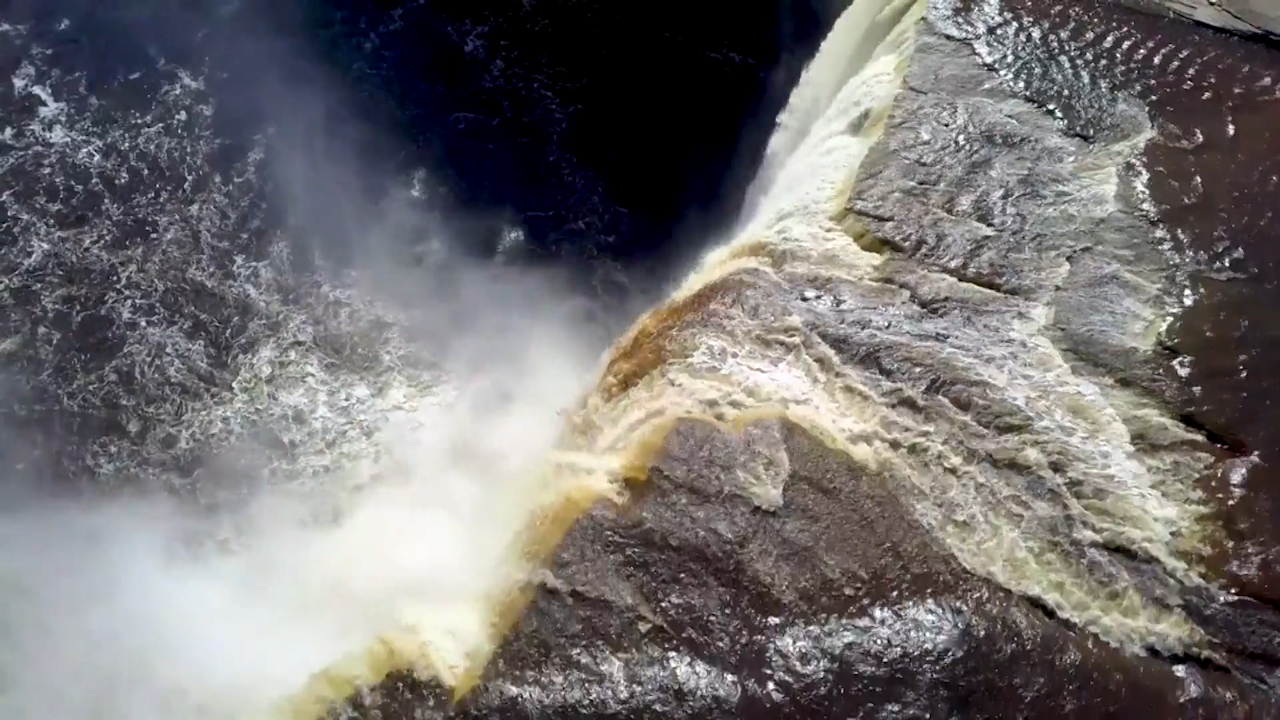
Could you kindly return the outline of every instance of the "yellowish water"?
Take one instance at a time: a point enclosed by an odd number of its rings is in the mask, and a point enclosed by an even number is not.
[[[842,15],[798,85],[769,147],[749,215],[733,240],[709,253],[669,299],[640,318],[608,351],[597,384],[569,417],[560,446],[517,504],[527,528],[512,541],[509,572],[482,597],[450,607],[404,607],[401,630],[320,673],[282,708],[287,718],[312,720],[355,689],[406,668],[437,680],[465,695],[528,602],[528,572],[546,561],[578,516],[599,500],[625,501],[625,479],[642,480],[673,424],[688,417],[738,428],[763,417],[786,417],[870,471],[889,475],[925,525],[972,571],[1049,605],[1059,614],[1126,648],[1195,649],[1203,638],[1178,611],[1151,606],[1132,587],[1103,584],[1063,549],[1046,524],[1062,506],[1019,496],[952,441],[967,436],[962,426],[939,428],[897,414],[868,381],[791,316],[754,313],[740,299],[754,288],[812,285],[822,279],[872,287],[886,258],[845,211],[859,166],[881,133],[904,77],[925,3],[921,0],[857,0]],[[1088,539],[1131,548],[1162,563],[1185,582],[1198,582],[1193,560],[1201,553],[1203,508],[1190,482],[1207,459],[1191,451],[1153,458],[1135,448],[1134,433],[1179,441],[1190,436],[1148,401],[1099,380],[1078,377],[1044,332],[1048,310],[1030,305],[1002,338],[991,338],[992,355],[948,360],[999,385],[1043,424],[1003,447],[986,447],[1026,474],[1062,478],[1057,489]],[[747,485],[757,489],[759,504],[784,502],[782,484],[763,464]],[[994,293],[925,271],[920,281],[953,295]],[[1048,472],[1050,452],[1066,458],[1067,470]],[[1114,178],[1102,169],[1092,185],[1104,193]],[[891,299],[902,290],[881,285],[877,291]],[[1116,148],[1117,162],[1135,147]]]

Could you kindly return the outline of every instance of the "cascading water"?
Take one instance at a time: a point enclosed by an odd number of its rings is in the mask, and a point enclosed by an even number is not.
[[[128,78],[108,97],[94,96],[85,77],[65,71],[55,61],[62,45],[45,46],[21,26],[0,27],[5,56],[22,60],[0,91],[3,106],[0,289],[6,361],[20,372],[26,414],[5,425],[11,436],[53,416],[66,438],[65,463],[97,482],[89,498],[66,500],[15,465],[5,479],[0,525],[0,713],[7,718],[268,718],[315,673],[404,624],[427,625],[443,667],[455,666],[486,619],[484,598],[508,582],[508,546],[535,496],[526,479],[552,446],[561,405],[581,392],[600,349],[587,342],[572,307],[538,278],[502,269],[454,269],[451,292],[467,293],[468,336],[452,338],[444,356],[429,358],[407,338],[405,316],[342,284],[297,278],[290,266],[291,239],[269,230],[257,190],[263,153],[223,165],[204,79],[163,63],[153,75]],[[412,329],[432,336],[453,330],[461,302],[405,287],[420,309]],[[496,288],[521,298],[521,307],[503,307]],[[95,354],[66,352],[66,346],[95,348]],[[366,240],[388,231],[370,223]],[[183,499],[172,499],[155,488],[173,488]]]
[[[1124,648],[1192,652],[1202,637],[1179,611],[1147,602],[1133,588],[1116,588],[1078,548],[1106,542],[1158,560],[1174,575],[1195,584],[1194,559],[1206,552],[1199,520],[1206,511],[1192,484],[1209,457],[1188,448],[1148,458],[1134,443],[1137,435],[1164,434],[1190,442],[1194,436],[1140,397],[1079,373],[1050,340],[1048,305],[965,283],[925,263],[906,272],[878,248],[847,210],[856,172],[879,134],[908,64],[912,34],[925,3],[858,3],[852,4],[802,79],[771,143],[759,203],[738,237],[711,253],[672,299],[643,318],[612,348],[602,380],[581,414],[577,431],[592,453],[644,455],[679,416],[735,424],[770,415],[786,416],[874,472],[889,475],[921,520],[970,570],[1030,597]],[[1136,124],[1131,134],[1101,145],[1062,181],[1071,218],[1104,217],[1116,207],[1119,169],[1143,146],[1147,132]],[[894,370],[893,362],[927,368],[970,392],[991,396],[1019,417],[1017,431],[978,427],[970,401],[916,410],[894,399],[911,380],[909,370]],[[816,317],[773,316],[749,298],[786,290],[810,293]],[[972,307],[956,314],[917,317],[900,308],[902,298],[918,295]],[[749,479],[763,496],[781,492],[782,476]],[[883,367],[841,359],[851,353],[870,358],[884,352]],[[1156,298],[1142,317],[1158,316],[1166,298]],[[847,55],[865,59],[856,65],[840,62]]]
[[[32,295],[72,310],[72,329],[23,326],[24,320],[57,313],[15,314],[8,344],[53,367],[58,347],[49,333],[73,330],[93,306],[126,333],[110,364],[66,368],[81,395],[61,399],[73,409],[118,406],[167,431],[135,444],[156,457],[207,444],[232,449],[251,427],[287,427],[288,460],[275,473],[296,481],[275,485],[252,504],[226,536],[234,547],[175,553],[175,542],[198,524],[165,502],[46,503],[0,518],[0,577],[17,587],[3,614],[10,643],[2,652],[4,697],[19,718],[316,718],[361,686],[408,668],[465,694],[525,604],[525,587],[573,521],[597,500],[625,503],[624,479],[641,480],[671,426],[683,418],[741,427],[755,420],[785,416],[868,471],[887,476],[924,526],[971,571],[1037,600],[1110,642],[1132,650],[1202,651],[1200,631],[1177,610],[1108,584],[1097,559],[1078,551],[1092,542],[1150,557],[1175,578],[1196,584],[1203,510],[1189,482],[1208,458],[1189,448],[1154,456],[1135,449],[1137,429],[1174,438],[1189,436],[1140,397],[1076,372],[1045,330],[1051,310],[1036,298],[1016,298],[960,281],[925,263],[904,266],[885,255],[848,210],[857,174],[880,137],[905,74],[924,11],[923,0],[856,0],[840,17],[781,114],[737,235],[712,251],[665,302],[644,315],[605,353],[603,367],[564,317],[531,317],[524,339],[475,337],[478,354],[504,354],[504,362],[447,373],[413,360],[416,351],[392,329],[398,320],[336,287],[290,288],[270,243],[257,261],[218,259],[245,253],[219,244],[240,236],[223,222],[239,204],[232,174],[146,196],[141,206],[113,205],[111,152],[200,167],[199,81],[176,73],[156,114],[110,122],[74,107],[75,78],[43,77],[36,63],[14,76],[13,95],[28,104],[21,121],[4,131],[19,151],[4,167],[46,176],[64,194],[95,194],[105,204],[71,230],[46,194],[4,197],[14,235],[23,239],[3,259],[9,296]],[[1105,144],[1067,171],[1064,212],[1100,215],[1115,204],[1119,169],[1145,140],[1144,128]],[[876,351],[943,368],[973,395],[966,406],[914,406]],[[764,438],[764,460],[740,482],[762,509],[783,504],[786,451]],[[199,310],[168,299],[174,284],[248,310],[242,325],[190,342],[190,327],[220,327]],[[110,252],[115,221],[149,216],[175,241],[155,251]],[[88,463],[101,474],[129,474],[145,460],[101,443],[87,453]],[[758,298],[799,292],[813,306],[813,318],[778,311]],[[108,297],[80,297],[81,285],[58,280],[87,272],[120,288]],[[970,413],[977,404],[1019,421],[1014,430],[982,427]],[[956,313],[910,314],[902,297],[938,299]],[[340,511],[338,520],[310,522],[318,494]],[[214,344],[233,348],[231,362],[204,359]],[[203,395],[174,395],[169,388],[202,387]]]
[[[818,254],[849,243],[847,236],[827,216],[838,206],[893,100],[909,57],[912,30],[924,10],[923,2],[854,2],[839,19],[802,78],[780,120],[765,167],[767,185],[742,235],[711,254],[673,297],[645,316],[609,350],[602,377],[574,416],[546,475],[550,488],[530,525],[522,545],[537,549],[525,554],[536,566],[553,547],[574,517],[598,500],[625,501],[624,490],[615,483],[623,476],[642,478],[650,457],[673,422],[680,417],[705,417],[727,421],[756,412],[804,412],[795,395],[772,394],[756,377],[733,377],[735,349],[750,352],[753,344],[732,327],[719,329],[734,337],[701,337],[696,368],[675,360],[672,344],[688,345],[693,339],[678,336],[672,320],[688,314],[687,306],[717,281],[747,267],[763,267],[753,257],[740,257],[743,245],[752,247],[764,228],[786,217],[809,244],[800,250]],[[495,625],[478,624],[467,651],[454,657],[463,664],[443,666],[437,654],[438,634],[419,632],[385,638],[381,644],[322,675],[296,702],[298,716],[314,716],[354,687],[375,682],[388,672],[406,665],[423,670],[459,692],[468,689],[521,605],[523,576],[514,575],[511,587],[497,594],[487,611]],[[772,393],[802,391],[803,377],[778,377],[785,382]],[[710,380],[710,372],[726,373],[725,382]]]

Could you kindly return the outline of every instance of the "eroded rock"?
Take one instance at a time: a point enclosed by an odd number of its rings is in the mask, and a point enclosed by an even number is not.
[[[486,668],[481,683],[454,708],[434,684],[398,673],[342,710],[356,717],[622,718],[963,717],[1267,718],[1280,716],[1273,691],[1275,615],[1269,608],[1219,592],[1201,570],[1213,530],[1193,480],[1214,458],[1207,442],[1161,409],[1165,388],[1151,369],[1158,305],[1170,294],[1169,260],[1152,245],[1127,167],[1151,131],[1142,106],[1112,93],[1088,97],[1089,132],[1070,135],[1040,110],[1004,91],[964,44],[925,28],[880,144],[864,162],[858,189],[835,219],[782,210],[756,227],[762,239],[729,248],[726,270],[647,317],[614,353],[596,398],[613,423],[640,428],[661,411],[686,416],[667,435],[648,477],[621,507],[599,504],[576,524],[555,555],[548,580]],[[850,109],[857,122],[824,127],[834,152],[875,122]]]
[[[794,425],[783,430],[790,464],[785,505],[771,513],[728,489],[720,465],[734,462],[739,441],[716,427],[691,421],[675,430],[654,473],[623,511],[600,506],[579,522],[560,548],[552,569],[556,583],[543,589],[489,667],[484,682],[453,710],[439,689],[406,675],[395,676],[345,710],[351,717],[436,717],[515,718],[1070,717],[1165,718],[1269,717],[1279,709],[1267,698],[1218,669],[1132,656],[1060,624],[1030,603],[966,571],[925,533],[883,478],[865,472]]]

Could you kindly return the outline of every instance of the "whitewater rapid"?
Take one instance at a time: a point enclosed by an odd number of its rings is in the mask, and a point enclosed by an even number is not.
[[[503,386],[517,399],[491,410],[472,407],[483,400],[432,366],[411,364],[412,344],[389,330],[374,354],[375,387],[365,366],[326,362],[324,314],[287,305],[278,280],[226,284],[277,315],[249,337],[230,393],[193,404],[167,406],[163,417],[195,444],[253,420],[287,425],[299,415],[315,419],[288,440],[298,460],[287,471],[329,491],[345,514],[331,529],[283,536],[260,528],[261,546],[230,554],[220,578],[278,576],[268,588],[229,593],[226,602],[251,602],[263,592],[288,598],[279,608],[322,619],[334,636],[270,682],[249,688],[180,679],[207,718],[316,718],[356,690],[405,668],[437,680],[460,696],[470,689],[524,607],[539,571],[576,518],[597,502],[625,503],[630,483],[642,482],[674,423],[693,418],[741,430],[764,418],[786,417],[870,472],[885,475],[928,530],[968,568],[1129,650],[1201,653],[1202,633],[1177,608],[1158,606],[1105,572],[1083,548],[1105,544],[1151,559],[1184,583],[1198,584],[1197,561],[1205,551],[1204,505],[1191,483],[1210,458],[1188,447],[1159,453],[1140,452],[1135,436],[1157,437],[1170,448],[1192,436],[1145,398],[1081,371],[1053,343],[1050,306],[1041,296],[1014,297],[956,278],[926,261],[903,261],[865,230],[850,206],[856,178],[890,119],[926,9],[924,0],[856,0],[841,16],[805,72],[781,116],[735,236],[702,259],[669,298],[638,319],[593,368],[564,324],[552,327],[566,335],[532,340]],[[911,372],[873,368],[876,347],[953,375],[1018,423],[1014,429],[983,427],[964,409],[912,400]],[[1099,218],[1116,207],[1119,170],[1148,138],[1149,127],[1110,141],[1072,167],[1070,208]],[[788,462],[781,440],[765,431],[751,436],[753,463],[738,485],[764,511],[785,505]],[[45,122],[37,140],[91,165],[96,141],[77,142],[77,127]],[[822,313],[860,323],[843,339],[766,298],[796,295]],[[379,319],[378,311],[345,291],[317,288],[322,307],[340,300],[349,315]],[[1148,343],[1163,311],[1153,300],[1125,342]],[[40,121],[58,117],[57,94],[23,75],[24,88],[44,103]],[[928,318],[903,309],[923,297],[960,310]],[[850,363],[841,344],[865,343],[866,364]],[[271,258],[230,272],[271,273]],[[93,253],[91,242],[78,248],[41,248],[45,253]],[[134,272],[155,273],[167,266],[138,259]],[[107,468],[113,455],[105,447],[95,461]],[[268,504],[261,523],[280,517]]]
[[[947,340],[916,334],[917,352],[935,353],[959,375],[990,385],[1030,419],[1021,436],[992,439],[961,416],[912,415],[893,399],[883,378],[848,364],[797,316],[776,315],[752,296],[795,287],[815,303],[840,303],[839,294],[820,290],[846,285],[882,299],[905,291],[883,279],[890,259],[847,210],[859,167],[878,139],[907,69],[915,33],[926,3],[864,1],[849,6],[810,64],[779,121],[739,233],[702,260],[670,298],[641,318],[609,351],[597,385],[573,416],[563,444],[591,477],[584,491],[550,512],[560,520],[532,530],[536,547],[551,550],[571,517],[595,500],[625,501],[625,487],[609,482],[611,474],[642,482],[666,435],[679,419],[698,419],[741,429],[767,417],[787,417],[872,472],[889,475],[924,524],[972,571],[1045,604],[1061,615],[1130,650],[1194,651],[1203,636],[1178,610],[1148,603],[1137,590],[1101,576],[1072,544],[1106,543],[1152,557],[1186,582],[1197,582],[1192,565],[1201,551],[1203,506],[1191,484],[1209,458],[1193,451],[1148,459],[1134,447],[1133,431],[1186,439],[1192,436],[1145,399],[1077,372],[1049,339],[1047,304],[1017,301],[921,267],[912,279],[918,290],[992,306],[992,311],[956,328]],[[1102,216],[1116,209],[1117,172],[1150,136],[1140,131],[1101,147],[1075,182],[1084,213]],[[788,463],[779,441],[756,437],[754,473],[738,480],[761,509],[783,505]],[[524,596],[516,593],[492,612],[500,631],[475,639],[472,669],[432,674],[464,691],[512,617]],[[325,680],[337,689],[376,679],[389,663],[385,646],[374,664],[345,668],[342,681]],[[1132,341],[1150,343],[1151,331],[1139,327]],[[1000,458],[1005,467],[991,467],[983,456]],[[1143,314],[1150,321],[1161,313],[1158,305]],[[1020,474],[1045,485],[1037,491]],[[322,697],[341,693],[315,688]]]
[[[875,472],[889,475],[921,519],[969,569],[1048,606],[1121,647],[1185,651],[1200,642],[1199,630],[1177,610],[1147,603],[1136,590],[1099,576],[1073,544],[1112,544],[1156,560],[1185,582],[1197,582],[1192,566],[1205,550],[1204,503],[1192,485],[1209,456],[1189,449],[1151,458],[1138,448],[1137,434],[1192,440],[1193,436],[1144,398],[1083,373],[1053,344],[1049,302],[1013,298],[958,279],[927,262],[905,273],[847,210],[859,166],[878,137],[907,68],[914,29],[925,10],[924,3],[854,3],[823,45],[779,122],[759,207],[738,236],[705,259],[671,300],[645,317],[613,348],[603,379],[581,415],[578,431],[594,453],[646,453],[677,416],[739,425],[761,415],[784,415]],[[930,408],[914,413],[895,400],[910,375],[889,383],[886,370],[848,365],[821,332],[808,330],[803,319],[751,307],[751,288],[783,285],[832,310],[859,301],[880,312],[884,330],[862,353],[901,348],[907,360],[992,392],[1026,419],[1013,433],[977,427],[969,413]],[[1140,127],[1077,162],[1069,208],[1100,219],[1116,209],[1119,170],[1150,138]],[[916,322],[893,308],[899,297],[944,297],[973,307],[957,317]],[[786,463],[773,462],[749,482],[765,497],[780,493]],[[1149,345],[1154,334],[1140,322],[1124,342]],[[1161,297],[1138,315],[1148,326],[1161,321]],[[836,58],[866,56],[853,68]]]
[[[701,328],[697,339],[683,336],[676,324],[699,294],[742,269],[764,267],[748,249],[759,249],[762,238],[775,239],[779,247],[814,255],[839,254],[850,241],[833,217],[849,189],[859,163],[872,144],[905,72],[913,29],[925,10],[922,2],[885,2],[862,0],[845,11],[803,75],[778,123],[757,188],[764,188],[745,231],[706,258],[672,297],[640,319],[608,352],[599,380],[573,414],[545,473],[544,494],[514,551],[533,568],[545,562],[574,519],[597,501],[625,502],[625,480],[642,481],[666,431],[680,418],[705,418],[732,423],[771,413],[803,418],[811,411],[800,395],[814,387],[799,369],[737,363],[732,356],[758,347],[749,337],[764,328],[740,327]],[[375,683],[392,670],[417,667],[461,695],[472,685],[527,600],[526,576],[513,576],[510,587],[497,590],[482,611],[491,622],[469,624],[471,634],[417,625],[387,636],[368,652],[350,657],[319,676],[295,701],[292,717],[313,717],[358,686]],[[674,357],[675,344],[694,353],[691,358]],[[767,495],[772,478],[762,477],[755,480]]]
[[[263,199],[265,140],[238,156],[214,132],[214,105],[204,77],[161,61],[152,73],[124,77],[106,98],[62,54],[77,43],[37,38],[24,26],[2,25],[0,46],[18,65],[0,84],[0,231],[0,351],[13,374],[4,378],[6,453],[53,425],[68,478],[44,479],[15,457],[0,490],[0,714],[10,718],[149,720],[278,717],[289,696],[332,663],[405,625],[430,638],[444,676],[485,632],[490,597],[527,571],[509,550],[543,489],[532,484],[558,433],[560,409],[584,390],[600,348],[584,340],[572,307],[542,280],[502,269],[452,269],[453,291],[469,293],[464,333],[450,316],[460,301],[401,282],[419,318],[352,278],[299,277],[294,268],[299,243],[272,228]],[[365,212],[361,243],[395,236],[399,222],[418,213],[413,189]],[[457,336],[427,353],[406,329],[427,336]],[[363,168],[337,167],[331,170],[358,178]],[[298,179],[279,174],[270,181],[285,186]],[[78,484],[85,498],[61,492]]]

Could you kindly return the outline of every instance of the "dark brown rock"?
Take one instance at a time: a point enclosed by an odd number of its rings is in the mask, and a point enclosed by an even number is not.
[[[866,474],[795,426],[771,423],[760,431],[783,433],[791,466],[783,506],[770,513],[726,487],[724,467],[732,467],[741,442],[711,425],[691,422],[678,426],[645,489],[621,513],[599,506],[580,521],[559,549],[549,582],[489,666],[483,683],[456,708],[448,710],[441,690],[403,675],[393,677],[348,709],[357,717],[591,718],[1002,717],[1177,718],[1273,717],[1278,710],[1271,700],[1216,669],[1127,656],[1085,633],[1076,633],[1009,592],[969,574],[932,542],[882,478]]]
[[[653,315],[635,347],[619,346],[601,396],[611,401],[685,360],[688,338],[737,338],[755,362],[770,359],[765,345],[745,347],[741,329],[752,328],[795,354],[823,360],[844,391],[874,405],[864,416],[867,440],[917,473],[934,472],[956,499],[905,489],[916,478],[854,459],[789,421],[759,419],[738,432],[693,419],[676,424],[648,476],[623,507],[597,506],[577,523],[556,552],[548,578],[471,693],[452,709],[439,687],[400,673],[345,708],[356,717],[591,718],[1006,718],[1280,718],[1274,693],[1278,616],[1266,605],[1229,595],[1172,562],[1098,539],[1109,513],[1136,488],[1109,484],[1131,459],[1169,472],[1161,479],[1175,486],[1211,457],[1205,439],[1152,409],[1172,391],[1153,370],[1153,343],[1138,342],[1145,304],[1171,287],[1124,167],[1126,149],[1136,156],[1150,127],[1133,98],[1105,91],[1058,110],[1081,121],[1075,134],[1000,86],[952,26],[950,36],[923,30],[904,90],[849,205],[848,227],[862,248],[886,258],[863,276],[823,275],[821,268],[767,256],[769,270],[737,271]],[[941,519],[977,532],[1014,519],[1020,538],[1060,557],[1106,590],[1137,588],[1145,603],[1182,614],[1197,627],[1190,658],[1110,645],[1051,605],[1016,593],[961,563],[958,548],[923,507],[957,511]],[[1115,413],[1128,430],[1113,437],[1069,417],[1081,407],[1027,400],[1031,392],[1088,400],[1099,414]],[[773,464],[766,493],[746,470],[764,447]],[[1203,538],[1176,533],[1170,544],[1194,557]],[[1117,181],[1092,197],[1084,183],[1110,171]],[[1115,464],[1083,469],[1111,446]],[[1050,345],[1042,366],[1025,359]]]

